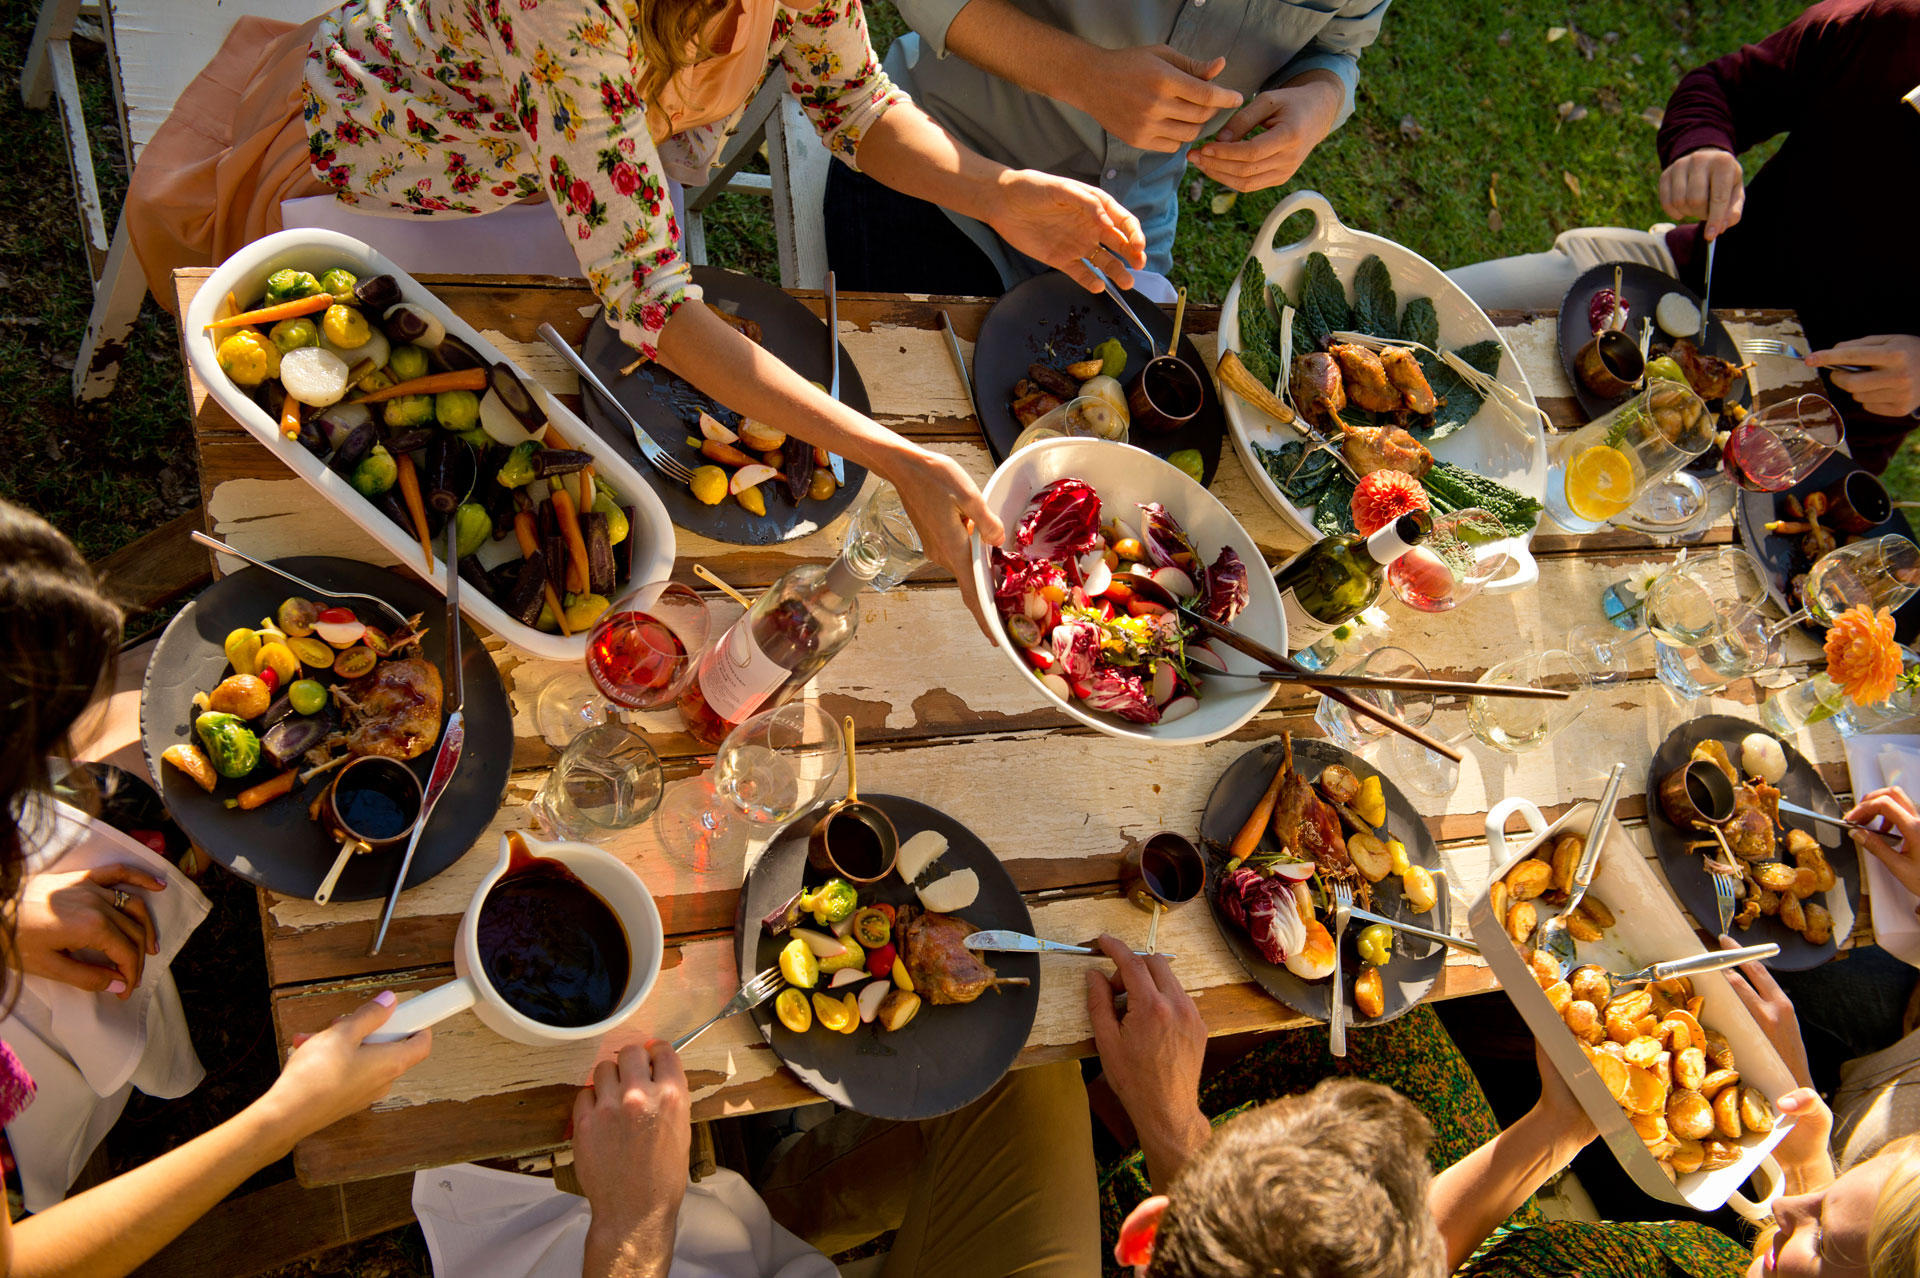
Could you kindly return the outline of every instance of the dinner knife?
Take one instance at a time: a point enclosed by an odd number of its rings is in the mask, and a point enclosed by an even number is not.
[[[449,582],[445,591],[448,669],[445,684],[451,691],[447,715],[425,793],[419,818],[404,851],[393,886],[388,895],[369,950],[369,956],[379,955],[399,896],[406,883],[414,853],[441,797],[458,765],[464,745],[463,679],[459,605],[460,578],[458,570],[457,521],[449,516],[446,522],[445,564]]]
[[[1094,947],[1054,942],[1010,930],[982,930],[963,937],[963,946],[971,951],[985,952],[1051,954],[1098,957],[1105,957],[1104,952]],[[1138,957],[1147,957],[1155,953],[1170,960],[1177,956],[1151,951],[1131,951]]]
[[[1481,953],[1480,947],[1472,940],[1440,932],[1401,920],[1388,917],[1354,906],[1349,909],[1350,917],[1376,924],[1383,924],[1393,929],[1460,949],[1475,954]]]
[[[626,421],[643,456],[649,463],[671,473],[671,467],[663,466],[663,462],[681,465],[666,452],[608,389],[590,367],[549,323],[541,323],[538,334],[571,366],[582,381],[593,388],[614,413]]]
[[[1849,821],[1837,815],[1821,813],[1782,798],[1777,801],[1778,810],[1784,814],[1797,816],[1834,827],[1879,834],[1891,844],[1899,844],[1903,841],[1897,832],[1878,829],[1871,824]]]
[[[837,333],[837,297],[834,271],[828,270],[825,280],[824,292],[831,373],[827,392],[836,402],[840,400],[840,349]],[[845,462],[838,453],[828,453],[829,468],[838,486],[845,486]]]
[[[966,395],[970,410],[976,422],[983,422],[978,405],[971,376],[949,313],[942,307],[941,322],[952,360]]]
[[[1708,240],[1705,269],[1703,297],[1701,309],[1701,324],[1697,340],[1704,346],[1707,328],[1711,314],[1710,305],[1715,256],[1718,238]]]

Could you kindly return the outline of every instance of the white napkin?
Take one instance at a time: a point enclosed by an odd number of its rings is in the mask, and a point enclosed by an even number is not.
[[[579,1278],[591,1212],[586,1199],[557,1190],[551,1180],[462,1164],[419,1171],[415,1176],[412,1205],[424,1231],[436,1275],[447,1278],[484,1274],[489,1278]],[[742,1177],[723,1169],[688,1187],[679,1215],[670,1278],[838,1278],[833,1262],[773,1221],[763,1201]]]
[[[22,1178],[27,1209],[40,1212],[60,1201],[101,1138],[118,1118],[133,1087],[165,1099],[187,1094],[204,1078],[169,965],[208,912],[211,904],[192,882],[142,844],[64,803],[42,800],[23,815],[22,830],[34,850],[27,862],[28,874],[85,870],[109,864],[132,864],[169,883],[163,892],[144,894],[158,930],[160,954],[147,957],[140,985],[128,999],[84,991],[43,977],[25,976],[15,1008],[0,1024],[0,1034],[34,1077],[36,1100],[6,1129]]]
[[[1896,785],[1920,800],[1920,735],[1872,734],[1845,738],[1846,751],[1855,797],[1885,786]],[[1863,851],[1860,855],[1867,892],[1871,900],[1875,938],[1881,948],[1910,965],[1920,966],[1920,919],[1915,916],[1916,899],[1877,858]]]

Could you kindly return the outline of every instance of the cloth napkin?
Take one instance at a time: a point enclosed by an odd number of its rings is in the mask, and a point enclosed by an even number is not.
[[[23,816],[22,830],[34,851],[27,860],[27,875],[85,870],[111,864],[132,864],[168,882],[164,892],[143,893],[157,927],[160,954],[147,957],[140,986],[125,1000],[36,976],[24,976],[16,1005],[0,1025],[0,1036],[12,1047],[36,1083],[37,1098],[6,1130],[21,1175],[26,1209],[40,1212],[60,1201],[97,1144],[117,1120],[133,1088],[163,1099],[185,1095],[204,1078],[169,965],[211,909],[208,900],[190,880],[145,846],[67,804],[38,798]]]
[[[1899,786],[1915,799],[1920,799],[1920,735],[1872,734],[1846,738],[1845,746],[1855,796],[1889,785]],[[1879,947],[1910,965],[1920,967],[1920,920],[1915,914],[1916,899],[1877,858],[1863,851],[1860,855],[1867,891],[1872,903],[1874,933]]]
[[[484,1274],[489,1278],[579,1278],[591,1212],[586,1199],[558,1190],[551,1180],[462,1164],[420,1171],[415,1174],[412,1205],[424,1231],[436,1275],[447,1278]],[[833,1262],[773,1221],[763,1201],[740,1175],[723,1169],[688,1187],[679,1214],[670,1278],[838,1278]]]

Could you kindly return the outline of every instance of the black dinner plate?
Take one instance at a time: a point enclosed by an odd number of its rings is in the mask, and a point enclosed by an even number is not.
[[[1219,901],[1226,858],[1218,849],[1228,846],[1261,797],[1283,757],[1283,743],[1276,741],[1246,751],[1224,772],[1211,793],[1202,817],[1201,835],[1209,862],[1207,898],[1219,931],[1251,979],[1293,1011],[1325,1023],[1330,1017],[1332,979],[1309,982],[1264,958],[1244,930],[1225,915]],[[1410,863],[1428,868],[1435,877],[1438,899],[1432,911],[1418,915],[1407,906],[1398,878],[1391,875],[1373,886],[1372,912],[1441,932],[1450,932],[1450,894],[1437,849],[1419,813],[1390,779],[1358,757],[1326,741],[1293,737],[1295,768],[1311,781],[1328,765],[1343,764],[1364,781],[1368,776],[1381,776],[1388,815],[1383,834],[1401,839]],[[1340,958],[1348,1025],[1360,1028],[1384,1024],[1406,1013],[1428,994],[1446,963],[1446,945],[1396,931],[1391,960],[1382,971],[1384,1007],[1378,1018],[1361,1017],[1353,1002],[1353,979],[1362,969],[1356,939],[1366,923],[1356,918],[1347,929]],[[1261,850],[1272,851],[1277,845],[1270,829],[1262,834]]]
[[[1849,474],[1860,469],[1851,459],[1837,454],[1831,456],[1806,481],[1780,493],[1760,493],[1740,489],[1736,497],[1735,518],[1739,536],[1746,547],[1766,568],[1768,594],[1783,611],[1790,614],[1799,606],[1790,589],[1792,577],[1806,571],[1812,564],[1800,548],[1800,536],[1769,535],[1764,528],[1767,522],[1788,517],[1781,508],[1785,496],[1804,497],[1810,493],[1835,487]],[[1920,597],[1913,598],[1895,612],[1896,636],[1902,644],[1911,644],[1920,634]],[[1913,537],[1913,530],[1898,509],[1885,521],[1860,535],[1866,539],[1890,533]],[[1824,629],[1810,620],[1802,623],[1802,630],[1817,642],[1824,641]]]
[[[699,502],[686,486],[670,480],[645,461],[626,421],[610,411],[591,387],[582,384],[583,417],[595,431],[652,484],[674,525],[716,541],[744,545],[776,544],[812,534],[849,509],[864,483],[866,469],[845,461],[845,483],[829,499],[793,501],[781,477],[761,485],[768,513],[755,516],[730,496],[714,506]],[[699,436],[698,415],[703,410],[727,426],[736,428],[742,416],[654,363],[626,377],[619,371],[635,357],[603,316],[593,322],[580,354],[600,379],[665,452],[694,468],[710,463],[685,441]],[[826,387],[830,382],[826,327],[805,305],[776,286],[747,275],[707,266],[694,266],[691,274],[710,302],[761,325],[763,347],[801,375]],[[837,347],[841,378],[841,401],[863,414],[871,414],[870,399],[853,360],[843,347]]]
[[[1718,910],[1712,877],[1703,866],[1701,855],[1686,849],[1691,833],[1683,831],[1668,818],[1657,794],[1660,780],[1688,760],[1695,745],[1711,737],[1726,746],[1737,771],[1740,766],[1740,742],[1747,734],[1764,730],[1759,724],[1726,715],[1708,715],[1689,721],[1670,733],[1652,760],[1647,783],[1647,822],[1655,852],[1674,894],[1704,929],[1717,927]],[[1744,945],[1778,943],[1781,953],[1764,963],[1770,968],[1786,971],[1807,970],[1831,959],[1837,951],[1836,939],[1815,947],[1773,916],[1762,916],[1745,930],[1734,929],[1735,939]],[[1836,846],[1828,841],[1836,831],[1810,819],[1783,814],[1782,825],[1789,829],[1803,829],[1819,840],[1838,881],[1835,890],[1843,893],[1857,917],[1860,895],[1860,864],[1852,839],[1841,836]],[[1779,785],[1783,798],[1814,811],[1838,815],[1844,811],[1815,768],[1790,742],[1782,741],[1790,767]],[[1792,862],[1784,853],[1785,834],[1780,835],[1781,860]]]
[[[223,652],[224,637],[235,628],[256,628],[290,595],[305,593],[263,569],[247,567],[216,582],[174,617],[157,644],[148,665],[142,691],[141,728],[147,763],[176,822],[198,848],[245,880],[290,896],[312,898],[336,856],[337,844],[308,815],[308,806],[331,777],[326,773],[253,811],[228,810],[223,801],[274,774],[264,763],[248,778],[222,780],[211,794],[160,757],[166,747],[191,740],[192,698],[232,672]],[[418,886],[448,868],[470,848],[499,809],[512,765],[513,715],[497,669],[478,637],[463,618],[461,635],[466,743],[456,771],[433,814],[410,865],[407,886]],[[357,560],[304,555],[274,561],[318,586],[377,595],[407,615],[424,613],[423,655],[446,675],[445,600],[433,586]],[[345,867],[332,896],[337,902],[383,899],[391,889],[402,848],[357,855]],[[438,745],[408,764],[425,786]],[[364,601],[342,600],[364,618],[380,611]]]
[[[1561,304],[1557,326],[1557,337],[1564,370],[1582,410],[1589,419],[1599,416],[1625,400],[1625,395],[1610,398],[1598,396],[1581,384],[1574,367],[1574,356],[1593,336],[1587,316],[1591,298],[1603,288],[1612,288],[1615,265],[1621,268],[1621,288],[1631,312],[1625,332],[1637,342],[1641,316],[1652,320],[1659,298],[1670,292],[1682,293],[1698,307],[1703,299],[1681,281],[1642,263],[1604,263],[1587,270],[1573,282]],[[1716,314],[1707,316],[1705,341],[1698,343],[1705,354],[1725,359],[1736,365],[1745,361],[1729,332]],[[1751,388],[1745,373],[1736,375],[1724,403],[1750,403]],[[1654,344],[1674,340],[1654,323]]]
[[[983,956],[999,977],[1030,977],[1031,986],[988,991],[972,1004],[936,1006],[924,1002],[911,1022],[891,1034],[869,1022],[850,1035],[824,1030],[817,1022],[804,1034],[795,1034],[776,1019],[771,999],[751,1013],[765,1041],[800,1081],[834,1103],[877,1118],[906,1121],[936,1117],[964,1107],[989,1091],[1012,1066],[1031,1034],[1038,1007],[1040,966],[1036,955],[995,954]],[[881,808],[895,824],[902,843],[924,830],[938,831],[949,841],[940,863],[949,871],[973,869],[981,881],[978,899],[959,916],[980,928],[1032,932],[1032,919],[1020,892],[992,850],[956,819],[913,799],[864,793],[862,799]],[[735,925],[736,950],[742,982],[775,965],[787,938],[767,934],[759,922],[786,902],[802,885],[813,886],[828,877],[807,865],[807,839],[818,810],[793,822],[753,866],[742,890]],[[896,874],[861,891],[862,904],[876,900],[895,905],[916,903],[913,891]]]
[[[1067,275],[1056,271],[1028,278],[997,300],[984,321],[974,350],[973,377],[980,421],[996,462],[1004,461],[1023,428],[1011,412],[1013,389],[1035,361],[1056,367],[1087,358],[1091,348],[1111,338],[1119,339],[1129,360],[1119,379],[1124,388],[1151,355],[1163,353],[1172,334],[1172,318],[1138,291],[1127,291],[1126,300],[1158,341],[1152,352],[1141,334],[1108,297],[1089,293]],[[1218,465],[1226,423],[1211,372],[1189,336],[1182,334],[1179,355],[1195,370],[1203,387],[1203,403],[1197,414],[1178,430],[1160,435],[1135,426],[1127,441],[1163,458],[1183,449],[1197,449],[1203,461],[1202,485],[1210,485]]]

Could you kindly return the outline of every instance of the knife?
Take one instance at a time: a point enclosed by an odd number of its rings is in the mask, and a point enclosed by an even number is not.
[[[1797,816],[1834,827],[1879,834],[1894,846],[1903,842],[1897,832],[1878,829],[1874,825],[1850,821],[1838,816],[1818,812],[1782,798],[1776,801],[1780,813]]]
[[[1098,948],[1050,941],[1009,930],[982,930],[963,937],[963,947],[973,951],[1013,953],[1045,953],[1081,956],[1106,957]],[[1162,957],[1171,959],[1177,956],[1156,951],[1132,951],[1137,957],[1148,957],[1157,952]]]
[[[1704,345],[1707,326],[1710,320],[1710,310],[1711,292],[1717,239],[1708,240],[1704,280],[1703,300],[1701,310],[1701,325],[1698,339]]]
[[[425,792],[420,815],[407,844],[368,952],[369,956],[379,955],[399,896],[406,883],[413,856],[438,802],[459,763],[464,743],[463,682],[459,605],[459,578],[456,520],[447,518],[445,564],[448,577],[446,596],[447,654],[448,668],[446,685],[451,688],[448,713]]]
[[[826,275],[824,290],[831,370],[827,394],[836,401],[840,401],[840,349],[837,334],[837,297],[834,271],[829,270]],[[845,486],[845,462],[838,453],[829,453],[828,458],[830,470],[838,486]]]
[[[670,473],[672,465],[682,465],[662,448],[602,382],[591,368],[549,323],[542,323],[537,332],[575,371],[582,381],[593,388],[614,413],[626,421],[644,458],[651,464]]]
[[[951,357],[966,395],[969,407],[976,422],[983,422],[979,409],[970,373],[962,351],[949,313],[943,308],[941,312],[941,322]]]

